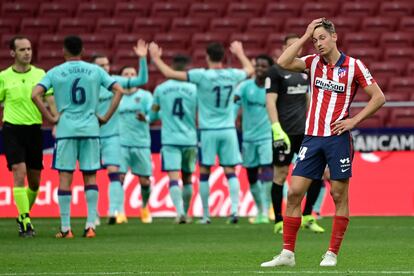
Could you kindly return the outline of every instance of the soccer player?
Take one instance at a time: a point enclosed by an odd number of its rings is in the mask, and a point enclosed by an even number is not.
[[[241,163],[241,159],[238,142],[233,111],[234,99],[234,92],[237,84],[252,74],[255,70],[245,55],[241,42],[236,41],[231,44],[230,51],[238,58],[244,69],[227,69],[223,68],[223,62],[225,51],[224,47],[219,43],[212,43],[208,45],[206,50],[207,56],[208,69],[192,69],[187,72],[174,70],[164,63],[161,58],[162,51],[156,43],[152,42],[149,48],[150,54],[154,63],[163,74],[167,78],[191,82],[197,86],[197,91],[201,148],[200,159],[200,192],[203,208],[203,217],[200,223],[207,224],[211,223],[208,204],[209,192],[209,181],[210,169],[215,163],[216,155],[219,156],[220,165],[224,168],[224,172],[228,181],[231,203],[231,214],[228,223],[238,223],[239,189],[239,181],[235,173],[235,166]]]
[[[16,36],[10,40],[10,51],[11,55],[14,59],[14,64],[0,73],[0,101],[4,103],[3,132],[4,146],[8,169],[13,172],[13,194],[19,216],[16,221],[18,225],[20,237],[33,237],[35,233],[31,221],[29,213],[36,199],[40,183],[41,170],[43,169],[42,140],[42,133],[41,129],[42,119],[41,114],[34,104],[31,100],[31,93],[33,88],[41,79],[45,74],[44,70],[31,65],[32,55],[32,51],[31,42],[25,36]],[[54,110],[54,102],[53,97],[48,91],[46,99],[50,107]],[[27,176],[28,187],[25,189],[25,179]]]
[[[122,184],[129,167],[134,175],[138,176],[141,187],[142,204],[141,211],[141,221],[144,223],[151,223],[152,219],[149,208],[148,203],[150,196],[150,186],[151,182],[150,178],[152,174],[151,145],[151,139],[150,134],[149,121],[140,121],[139,114],[148,115],[151,109],[153,101],[153,97],[151,93],[141,89],[131,88],[127,90],[128,94],[124,95],[119,106],[119,126],[120,132],[121,158],[120,175]],[[137,75],[136,69],[132,67],[124,67],[121,71],[121,76],[131,78]]]
[[[244,81],[238,87],[235,94],[235,115],[240,107],[242,108],[242,132],[243,138],[242,149],[243,165],[246,169],[251,192],[258,209],[258,216],[251,222],[256,223],[269,223],[268,215],[270,192],[273,177],[272,158],[272,145],[271,126],[266,109],[266,97],[265,80],[269,69],[274,63],[271,57],[264,55],[260,55],[255,58],[255,78]]]
[[[158,112],[162,122],[161,134],[162,150],[161,148],[162,160],[162,170],[167,172],[169,177],[169,192],[177,213],[177,223],[183,224],[187,222],[187,215],[192,195],[192,173],[194,173],[197,156],[196,108],[197,102],[196,86],[188,82],[173,80],[169,80],[157,86],[154,92],[154,103],[152,107],[152,119],[155,119],[156,112]],[[184,71],[189,62],[189,57],[178,55],[173,58],[172,68],[177,71]],[[181,171],[183,188],[181,190],[179,186],[180,173]]]
[[[127,218],[124,209],[124,192],[120,178],[119,171],[120,161],[120,157],[119,153],[121,150],[119,139],[119,119],[118,112],[115,112],[111,119],[105,124],[100,127],[100,139],[102,166],[107,169],[108,176],[110,180],[109,191],[108,198],[109,196],[108,224],[123,223],[127,223]],[[111,75],[124,89],[126,89],[143,85],[148,82],[148,72],[146,59],[148,46],[144,40],[138,40],[137,44],[133,48],[134,52],[139,58],[139,75],[132,78],[126,78],[121,76]],[[101,86],[101,89],[99,97],[98,114],[103,116],[108,109],[114,94],[105,87]],[[101,55],[97,55],[92,58],[92,63],[99,65],[109,74],[110,68],[109,59],[105,56]]]
[[[59,180],[58,201],[60,208],[61,230],[56,234],[56,238],[73,238],[70,221],[71,187],[73,172],[76,168],[76,161],[79,161],[79,167],[82,172],[85,186],[85,194],[88,212],[84,233],[84,237],[91,238],[95,237],[95,225],[98,196],[98,187],[96,183],[96,171],[100,169],[99,125],[107,122],[115,111],[120,101],[123,90],[102,68],[93,64],[82,62],[81,57],[83,46],[82,40],[76,36],[67,36],[64,40],[64,55],[66,62],[51,69],[33,90],[32,98],[44,117],[50,122],[57,123],[56,132],[56,140],[53,164],[53,168],[59,171]],[[110,105],[106,114],[102,116],[96,114],[99,101],[100,86],[104,86],[115,93]],[[49,88],[53,88],[59,116],[52,116],[39,99]]]
[[[359,60],[346,55],[338,50],[336,43],[338,38],[333,22],[320,17],[309,24],[304,35],[284,51],[278,59],[278,63],[282,68],[292,71],[302,72],[306,69],[309,69],[311,96],[307,118],[305,135],[293,173],[291,184],[289,188],[286,215],[284,219],[283,242],[283,251],[270,261],[262,263],[262,267],[285,266],[295,266],[295,259],[294,252],[297,233],[301,225],[301,202],[313,179],[321,179],[327,164],[329,168],[331,179],[331,192],[336,208],[329,248],[319,266],[336,266],[338,252],[346,230],[349,220],[348,191],[352,168],[353,151],[350,130],[363,120],[377,111],[385,102],[385,98],[381,90],[363,63]],[[349,117],[349,108],[358,86],[362,87],[371,98],[363,110],[353,117]],[[298,52],[310,38],[318,54],[297,58]]]
[[[268,83],[266,99],[268,113],[272,123],[272,129],[274,141],[273,159],[274,169],[274,173],[273,184],[271,190],[272,201],[275,218],[274,233],[283,233],[283,219],[282,214],[283,192],[283,185],[286,180],[294,154],[298,154],[305,132],[306,113],[308,102],[308,76],[303,72],[294,72],[286,70],[275,64],[268,72]],[[316,220],[312,215],[312,208],[317,198],[321,188],[322,180],[314,180],[307,191],[305,208],[304,208],[302,221],[303,227],[307,228],[316,233],[323,233],[325,230],[317,224]],[[283,51],[298,40],[298,36],[294,34],[286,35],[284,40]],[[297,54],[300,55],[302,48]]]

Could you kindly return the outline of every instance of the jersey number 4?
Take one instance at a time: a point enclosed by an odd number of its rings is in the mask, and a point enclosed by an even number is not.
[[[230,98],[232,94],[233,87],[231,86],[227,86],[219,87],[221,86],[216,86],[213,88],[213,92],[216,93],[216,107],[218,108],[220,107],[221,99],[222,93],[223,95],[226,91],[227,92],[227,96],[224,95],[226,99],[223,107],[227,107],[229,103]]]
[[[80,78],[78,78],[74,80],[74,81],[71,88],[71,99],[73,104],[79,105],[84,104],[86,100],[86,93],[84,88],[80,86],[78,86],[78,84],[80,80]]]
[[[177,116],[182,120],[184,116],[184,111],[182,101],[184,99],[180,98],[176,98],[174,101],[173,105],[172,114],[175,116]]]

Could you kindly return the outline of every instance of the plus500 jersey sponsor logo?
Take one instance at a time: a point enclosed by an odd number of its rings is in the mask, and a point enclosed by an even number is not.
[[[315,81],[315,86],[320,89],[336,92],[337,93],[341,93],[345,92],[345,84],[340,83],[335,81],[325,79],[317,77]]]

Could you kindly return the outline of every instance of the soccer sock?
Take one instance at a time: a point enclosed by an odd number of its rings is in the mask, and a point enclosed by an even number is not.
[[[62,232],[66,232],[70,230],[71,229],[70,220],[70,207],[71,203],[72,195],[71,191],[66,191],[58,189],[58,201],[60,212],[61,226],[61,230]]]
[[[264,204],[266,212],[267,214],[269,209],[272,202],[272,197],[271,199],[272,192],[271,192],[273,185],[272,181],[268,181],[270,182],[263,182],[262,184],[262,188],[264,195],[265,200]]]
[[[121,182],[120,181],[121,185],[119,192],[119,204],[117,208],[118,212],[118,213],[123,214],[125,214],[125,205],[124,200],[125,202],[125,192],[123,187],[123,183]]]
[[[309,215],[311,215],[313,208],[314,205],[318,197],[319,193],[321,189],[322,184],[322,180],[313,180],[307,192],[306,197],[306,201],[303,213],[304,216]]]
[[[326,188],[324,184],[322,182],[322,186],[317,199],[313,207],[313,211],[317,213],[321,213],[320,212],[323,202],[326,190]]]
[[[13,194],[15,202],[19,215],[26,214],[30,213],[29,212],[29,202],[25,187],[14,187],[13,190]]]
[[[193,190],[192,183],[188,183],[183,185],[182,198],[183,200],[184,214],[187,214],[189,209],[192,197]]]
[[[262,190],[263,213],[266,217],[268,216],[268,212],[270,205],[269,207],[271,200],[271,193],[273,174],[273,169],[271,166],[267,166],[262,168],[262,172],[259,176],[262,186],[261,190]]]
[[[98,186],[95,184],[91,185],[85,185],[85,195],[87,203],[87,218],[86,222],[85,229],[90,228],[96,229],[95,228],[95,223],[97,215],[98,192]]]
[[[238,214],[239,200],[239,194],[240,186],[239,181],[234,172],[229,174],[226,174],[226,177],[228,181],[230,198],[231,200],[231,213],[232,215],[236,215]]]
[[[38,194],[39,188],[35,191],[30,188],[31,187],[27,187],[26,190],[26,192],[29,204],[29,212],[32,208],[32,207],[36,200]]]
[[[301,225],[301,217],[291,217],[285,216],[283,220],[283,249],[289,250],[293,252],[294,252],[297,235],[297,233]]]
[[[199,191],[202,203],[203,211],[203,218],[209,218],[210,214],[209,213],[209,206],[208,202],[209,196],[209,174],[200,174]]]
[[[346,230],[349,222],[349,218],[348,217],[340,216],[334,216],[333,220],[333,224],[331,238],[330,243],[329,250],[337,255],[338,255],[339,250]]]
[[[263,211],[263,202],[262,183],[259,181],[254,182],[256,183],[251,183],[250,186],[250,190],[252,194],[258,210],[258,214],[261,214]]]
[[[114,217],[119,208],[119,207],[121,203],[121,194],[119,193],[123,192],[122,188],[123,189],[119,179],[119,174],[117,173],[109,173],[108,175],[110,180],[109,193],[109,216]]]
[[[150,195],[150,186],[145,186],[141,185],[142,201],[142,208],[146,208]]]
[[[177,215],[180,216],[184,215],[183,203],[182,198],[182,193],[177,180],[170,180],[169,184],[169,188],[170,196],[176,209]]]
[[[279,185],[275,183],[273,183],[271,191],[271,195],[274,213],[275,215],[275,223],[277,223],[283,220],[282,211],[283,191],[283,185]]]

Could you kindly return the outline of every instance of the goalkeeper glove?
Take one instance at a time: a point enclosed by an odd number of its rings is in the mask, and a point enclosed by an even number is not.
[[[282,151],[287,154],[289,154],[291,149],[291,145],[290,140],[288,136],[283,130],[279,122],[277,122],[273,124],[272,123],[273,143],[273,148],[280,152]]]

